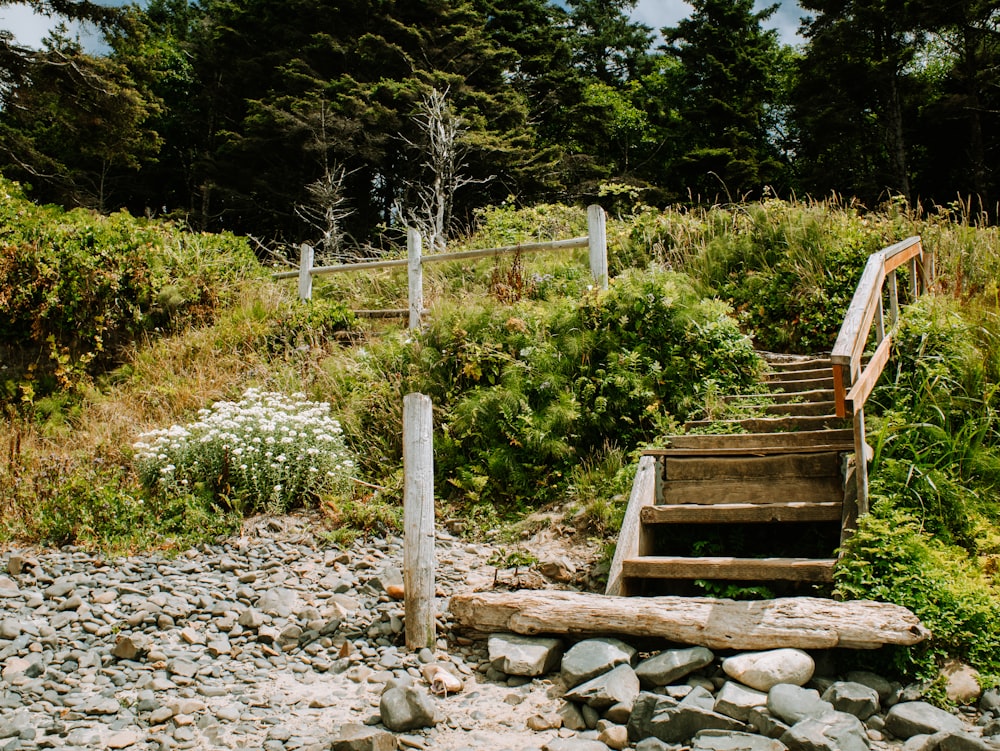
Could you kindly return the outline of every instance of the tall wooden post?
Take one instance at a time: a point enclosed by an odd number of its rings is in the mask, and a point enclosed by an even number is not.
[[[404,516],[404,572],[405,637],[407,649],[415,650],[434,647],[436,637],[434,608],[435,580],[432,403],[428,396],[412,392],[404,397],[403,408]]]
[[[606,216],[602,207],[598,205],[590,205],[587,210],[588,222],[589,252],[589,260],[592,277],[600,289],[604,290],[608,289],[608,274],[606,224]]]
[[[853,424],[855,451],[855,476],[857,492],[857,516],[865,516],[869,511],[868,484],[868,449],[866,439],[864,409],[857,409],[853,416]]]
[[[412,228],[407,228],[408,283],[409,313],[409,328],[412,330],[420,328],[423,309],[422,268],[422,239],[418,231]]]
[[[310,300],[312,291],[312,270],[314,263],[314,251],[313,247],[304,243],[300,247],[300,258],[298,284],[298,291],[300,300]]]

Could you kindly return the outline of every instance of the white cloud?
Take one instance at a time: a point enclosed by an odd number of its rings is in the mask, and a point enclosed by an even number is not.
[[[0,29],[8,30],[13,34],[17,44],[35,49],[40,49],[44,38],[59,25],[60,19],[37,14],[29,6],[20,4],[0,5]],[[70,36],[79,38],[85,49],[92,51],[103,46],[100,34],[93,25],[70,22],[66,24]],[[122,4],[112,2],[107,4]]]

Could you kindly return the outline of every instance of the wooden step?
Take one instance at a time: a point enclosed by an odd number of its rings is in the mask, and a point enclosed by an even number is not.
[[[769,381],[765,384],[772,393],[777,393],[802,392],[820,389],[831,390],[835,387],[832,374],[827,377],[823,377],[798,380],[780,380]]]
[[[671,480],[662,486],[662,495],[657,501],[662,504],[703,504],[707,505],[733,503],[769,504],[783,498],[797,501],[824,502],[842,501],[844,493],[842,480],[839,474],[834,476],[816,477],[750,478],[687,480]]]
[[[816,389],[807,391],[795,392],[773,392],[754,394],[741,394],[727,395],[722,398],[724,403],[737,404],[761,402],[766,404],[775,403],[804,402],[814,402],[831,401],[835,392],[831,389]]]
[[[649,455],[684,456],[763,455],[777,453],[803,453],[831,451],[854,451],[854,432],[849,429],[826,429],[791,433],[696,434],[669,436],[668,447],[661,449],[648,449],[642,453]]]
[[[817,478],[840,478],[842,472],[841,453],[834,451],[809,453],[786,453],[764,456],[720,457],[689,457],[665,456],[662,461],[662,479],[671,483],[681,481],[715,481],[748,479]]]
[[[747,503],[731,503],[706,506],[702,504],[684,504],[648,506],[642,509],[640,517],[643,524],[728,524],[782,522],[807,522],[842,521],[842,501],[825,502],[800,502],[759,504]]]
[[[623,563],[623,578],[630,579],[713,579],[726,580],[830,582],[833,578],[833,570],[837,559],[777,558],[686,557],[662,556],[645,556],[626,559]]]
[[[836,413],[836,402],[832,401],[818,401],[812,402],[808,401],[806,402],[797,402],[780,404],[766,405],[758,408],[768,415],[809,416],[831,415]]]
[[[765,381],[769,383],[789,381],[794,381],[814,379],[832,378],[832,368],[828,367],[816,368],[784,371],[777,371],[769,373],[765,376]]]
[[[850,423],[846,418],[838,418],[834,413],[829,415],[790,417],[756,417],[726,420],[700,420],[687,422],[684,427],[688,430],[726,424],[739,428],[750,433],[790,432],[799,431],[814,431],[826,429],[843,429]]]
[[[768,365],[772,372],[783,372],[820,369],[824,368],[829,369],[832,367],[832,359],[828,358],[811,358],[788,361],[776,361],[768,360]]]

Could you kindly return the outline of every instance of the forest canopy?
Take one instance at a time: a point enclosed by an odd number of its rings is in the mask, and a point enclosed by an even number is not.
[[[26,184],[38,201],[179,218],[195,228],[252,234],[264,242],[365,243],[388,237],[409,217],[428,209],[427,186],[436,184],[450,197],[439,222],[444,233],[466,228],[475,209],[489,204],[600,200],[610,207],[624,198],[660,205],[835,193],[870,206],[890,198],[929,208],[964,202],[994,221],[1000,192],[1000,8],[990,0],[803,0],[802,45],[786,46],[764,24],[776,8],[755,11],[753,0],[691,0],[692,13],[675,27],[655,30],[629,20],[635,0],[382,0],[159,0],[115,10],[73,0],[37,0],[37,8],[57,17],[96,21],[107,40],[106,54],[92,55],[64,31],[54,32],[38,52],[18,47],[8,33],[0,33],[0,172]],[[448,157],[435,156],[427,106],[434,101],[454,141]]]

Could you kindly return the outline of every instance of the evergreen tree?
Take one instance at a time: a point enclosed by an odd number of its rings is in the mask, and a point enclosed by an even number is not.
[[[764,186],[783,181],[784,166],[779,159],[776,144],[782,74],[785,57],[778,43],[776,31],[763,29],[762,23],[775,12],[777,4],[759,12],[753,12],[753,0],[692,0],[693,14],[675,27],[662,30],[668,45],[666,52],[679,62],[681,95],[679,140],[682,152],[669,168],[677,189],[691,191],[706,198],[722,193],[736,199],[748,193],[759,193]]]

